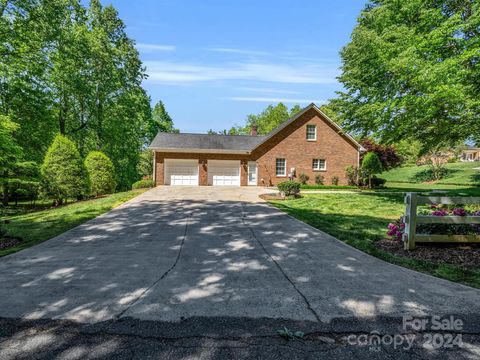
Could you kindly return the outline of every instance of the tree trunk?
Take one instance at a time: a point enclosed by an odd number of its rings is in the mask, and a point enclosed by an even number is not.
[[[370,173],[369,178],[369,188],[372,189],[372,176]]]
[[[7,171],[4,171],[3,176],[4,176],[3,183],[3,190],[2,203],[4,206],[8,206],[8,199],[9,201],[8,192],[8,183],[6,180],[8,173]]]

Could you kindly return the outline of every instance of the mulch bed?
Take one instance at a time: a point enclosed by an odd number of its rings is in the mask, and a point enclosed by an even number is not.
[[[480,244],[416,244],[416,249],[409,251],[403,249],[403,242],[395,241],[388,239],[382,239],[374,243],[376,247],[384,251],[400,257],[418,260],[424,260],[438,264],[449,264],[461,267],[480,269]]]
[[[0,238],[0,250],[2,250],[19,245],[19,243],[20,245],[23,241],[24,240],[18,237],[11,237],[8,236]]]

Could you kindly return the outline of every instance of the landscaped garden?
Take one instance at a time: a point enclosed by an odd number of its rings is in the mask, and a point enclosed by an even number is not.
[[[479,266],[480,248],[476,245],[427,245],[419,246],[413,251],[403,250],[402,240],[393,240],[387,235],[389,223],[395,222],[405,212],[404,191],[426,191],[439,188],[430,186],[428,190],[411,184],[411,188],[401,188],[389,187],[388,190],[352,191],[329,193],[311,194],[305,193],[299,198],[294,198],[283,200],[269,200],[273,205],[293,216],[365,252],[390,262],[450,280],[480,288],[480,271]],[[472,187],[447,187],[446,194],[453,196],[480,196],[480,188]]]
[[[58,207],[47,207],[43,210],[39,211],[29,211],[32,209],[27,205],[7,208],[10,214],[2,228],[5,231],[3,239],[0,239],[0,257],[15,252],[47,240],[106,212],[129,200],[145,191],[145,189],[139,189],[130,191],[117,193],[103,197],[94,199],[76,202]]]
[[[480,186],[480,163],[476,162],[455,162],[453,163],[447,163],[443,165],[445,173],[441,179],[435,180],[435,184],[472,185]],[[418,183],[427,182],[432,179],[428,178],[429,165],[425,165],[419,166],[413,165],[411,166],[403,166],[395,168],[387,172],[381,174],[382,178],[386,179],[388,183],[392,182],[399,183]]]

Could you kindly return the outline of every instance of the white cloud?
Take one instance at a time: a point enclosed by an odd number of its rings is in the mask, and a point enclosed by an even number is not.
[[[150,44],[142,43],[138,43],[137,45],[136,43],[136,47],[140,52],[147,53],[161,51],[175,51],[176,47],[171,45]]]
[[[228,53],[235,54],[247,55],[260,56],[266,56],[271,55],[269,52],[253,50],[246,49],[230,48],[216,47],[218,48],[207,48],[206,50],[214,52]]]
[[[308,103],[323,104],[327,102],[324,100],[320,100],[302,99],[292,98],[260,97],[226,97],[225,99],[233,101],[252,102],[279,103],[277,102],[290,103],[296,103],[301,104]]]
[[[338,74],[338,69],[318,64],[281,64],[261,62],[253,62],[231,63],[219,66],[213,66],[189,64],[183,64],[175,62],[157,61],[146,61],[145,63],[149,77],[148,81],[158,83],[174,85],[184,85],[204,81],[233,80],[249,80],[276,83],[299,84],[329,84],[336,83],[336,77]]]
[[[244,91],[261,93],[280,94],[298,94],[301,92],[295,91],[287,90],[271,88],[267,88],[249,87],[238,87],[237,90]]]

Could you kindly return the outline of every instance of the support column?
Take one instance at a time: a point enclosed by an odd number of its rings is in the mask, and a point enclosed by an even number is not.
[[[202,186],[207,186],[208,184],[208,160],[206,159],[199,159],[199,185]]]
[[[164,185],[164,167],[165,163],[164,158],[160,153],[155,152],[155,165],[154,169],[155,173],[155,186]]]
[[[248,161],[246,160],[241,160],[240,164],[240,185],[243,186],[247,186],[248,184]]]

